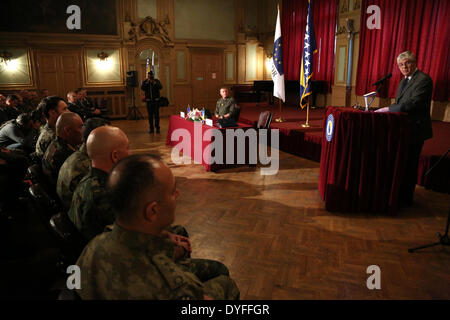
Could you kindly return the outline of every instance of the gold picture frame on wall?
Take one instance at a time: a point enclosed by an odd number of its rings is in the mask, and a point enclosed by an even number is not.
[[[246,57],[245,80],[246,82],[250,82],[256,80],[258,80],[257,73],[257,62],[258,54],[257,50],[259,45],[255,42],[250,42],[252,43],[247,43],[246,48]]]
[[[226,50],[224,52],[224,56],[225,76],[225,83],[234,83],[236,78],[236,66],[235,57],[236,51]]]
[[[0,62],[0,88],[22,88],[27,89],[35,87],[33,74],[31,66],[32,64],[32,56],[31,52],[29,48],[0,48],[0,52],[4,52],[10,54],[11,58],[7,61]]]
[[[122,49],[120,48],[92,48],[88,47],[83,49],[84,73],[84,82],[86,86],[99,86],[103,87],[108,86],[125,86],[123,74]]]
[[[181,50],[177,49],[176,51],[175,49],[176,57],[176,81],[180,83],[184,83],[188,82],[187,73],[188,75],[187,64],[187,50]]]
[[[338,85],[346,85],[347,78],[348,50],[348,46],[346,45],[342,45],[338,44],[336,54],[336,63],[335,80],[335,84]]]

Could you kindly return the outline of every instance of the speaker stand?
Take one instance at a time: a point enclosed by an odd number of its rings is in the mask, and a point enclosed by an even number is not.
[[[144,119],[144,117],[138,108],[135,104],[134,87],[131,88],[132,96],[132,106],[129,107],[129,109],[128,114],[126,118],[130,120],[137,120]]]

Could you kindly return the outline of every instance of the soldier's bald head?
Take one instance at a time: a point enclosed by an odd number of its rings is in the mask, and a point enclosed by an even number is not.
[[[82,142],[82,132],[83,122],[79,115],[75,113],[69,112],[63,112],[58,118],[56,125],[56,136],[64,140],[70,145],[76,149]]]
[[[69,127],[74,128],[78,126],[83,123],[82,120],[78,114],[71,112],[65,112],[60,115],[56,123],[56,135],[59,136],[63,133],[64,128]]]
[[[98,161],[103,161],[115,163],[128,155],[128,150],[129,142],[125,133],[119,128],[111,126],[104,126],[94,129],[89,135],[86,143],[88,156],[93,162]]]
[[[129,221],[136,218],[136,213],[141,211],[147,202],[156,200],[160,195],[161,182],[159,171],[166,166],[158,156],[149,154],[131,155],[120,161],[115,165],[110,174],[108,179],[107,188],[110,198],[111,204],[122,221]]]

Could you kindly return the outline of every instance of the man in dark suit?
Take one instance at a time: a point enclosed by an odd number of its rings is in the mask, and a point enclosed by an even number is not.
[[[421,151],[425,140],[433,137],[430,113],[431,98],[433,89],[433,84],[432,79],[428,75],[417,69],[417,63],[415,57],[409,50],[400,54],[397,58],[398,67],[405,78],[400,82],[395,101],[391,106],[379,109],[377,112],[406,112],[408,115],[410,130],[410,136],[408,148],[408,161],[406,164],[405,175],[400,188],[400,205],[405,207],[412,205],[414,191],[417,179],[418,164]]]
[[[147,79],[144,80],[141,86],[141,90],[145,92],[145,99],[147,104],[148,118],[150,128],[149,133],[154,133],[154,127],[156,127],[156,133],[160,133],[160,128],[159,121],[160,123],[159,112],[159,107],[160,91],[162,88],[161,82],[157,79],[155,79],[153,71],[149,71],[147,75]]]

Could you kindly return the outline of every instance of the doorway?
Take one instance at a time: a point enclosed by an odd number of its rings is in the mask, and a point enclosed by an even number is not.
[[[223,83],[223,50],[219,49],[199,48],[197,49],[192,49],[191,55],[192,77],[192,87],[193,93],[192,98],[193,102],[193,106],[200,109],[204,107],[209,109],[213,113],[219,96],[219,90]]]
[[[81,76],[80,52],[76,51],[60,51],[38,50],[37,55],[39,89],[48,89],[50,95],[56,95],[65,98],[68,92],[76,89],[82,85]]]

